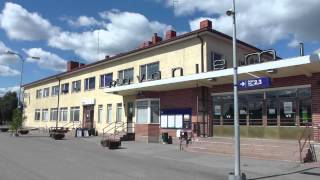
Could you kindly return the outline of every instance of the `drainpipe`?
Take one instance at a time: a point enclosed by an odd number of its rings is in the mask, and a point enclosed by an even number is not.
[[[197,38],[200,40],[201,44],[201,72],[204,72],[204,51],[203,53],[204,46],[204,42],[203,38],[198,34],[200,33],[197,33]]]
[[[59,108],[60,94],[61,90],[60,92],[61,89],[60,84],[61,82],[59,77],[57,77],[58,81],[59,90],[57,98],[57,112],[58,116],[56,120],[56,129],[55,133],[56,133],[58,128],[59,114]]]

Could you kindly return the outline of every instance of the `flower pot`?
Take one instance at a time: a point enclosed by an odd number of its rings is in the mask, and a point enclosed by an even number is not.
[[[21,135],[25,135],[29,133],[29,130],[25,129],[21,129],[20,131],[19,129],[19,132]]]
[[[56,140],[62,140],[65,136],[65,134],[63,133],[54,133],[53,135],[52,133],[52,138]]]

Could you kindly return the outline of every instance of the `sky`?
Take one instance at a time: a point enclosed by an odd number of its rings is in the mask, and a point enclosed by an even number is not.
[[[182,34],[199,28],[199,21],[206,19],[213,21],[213,28],[228,35],[232,34],[232,19],[224,14],[232,5],[232,0],[91,0],[16,0],[8,1],[0,0],[0,96],[9,91],[19,90],[21,60],[17,56],[4,54],[8,51],[19,53],[25,60],[23,76],[23,83],[28,83],[66,70],[66,63],[70,60],[76,60],[86,64],[102,59],[107,55],[111,56],[137,48],[143,41],[150,40],[153,33],[157,33],[162,36],[166,30],[173,29]],[[319,21],[320,13],[319,9],[320,5],[320,0],[236,0],[237,14],[237,38],[262,49],[275,49],[280,57],[287,58],[299,55],[298,43],[302,41],[305,45],[305,54],[320,52],[320,25]],[[40,59],[33,59],[29,57],[40,57]]]

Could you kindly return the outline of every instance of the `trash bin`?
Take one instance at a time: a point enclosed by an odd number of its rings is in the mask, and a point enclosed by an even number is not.
[[[169,137],[167,132],[163,132],[162,135],[163,144],[164,143],[166,143],[167,145]]]
[[[172,144],[172,136],[169,136],[168,139],[168,144]]]
[[[83,128],[83,137],[88,137],[89,135],[89,131],[86,127],[84,130]]]
[[[80,128],[76,128],[76,132],[75,137],[82,137],[82,129]]]

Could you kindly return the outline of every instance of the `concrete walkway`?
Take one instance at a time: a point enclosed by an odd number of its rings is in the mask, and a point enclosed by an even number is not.
[[[61,180],[65,179],[72,180],[100,180],[104,179],[117,180],[190,180],[223,180],[228,178],[227,174],[233,170],[233,158],[229,156],[224,156],[194,153],[190,152],[180,151],[178,145],[148,144],[140,142],[127,142],[123,143],[123,148],[118,150],[110,150],[101,147],[99,143],[100,139],[99,137],[84,138],[78,139],[70,137],[66,140],[56,141],[43,134],[35,133],[25,136],[15,138],[6,133],[0,133],[0,180]],[[242,158],[241,167],[249,179],[291,179],[318,180],[320,176],[320,168],[309,165],[300,166],[300,163],[279,161],[261,160]]]

